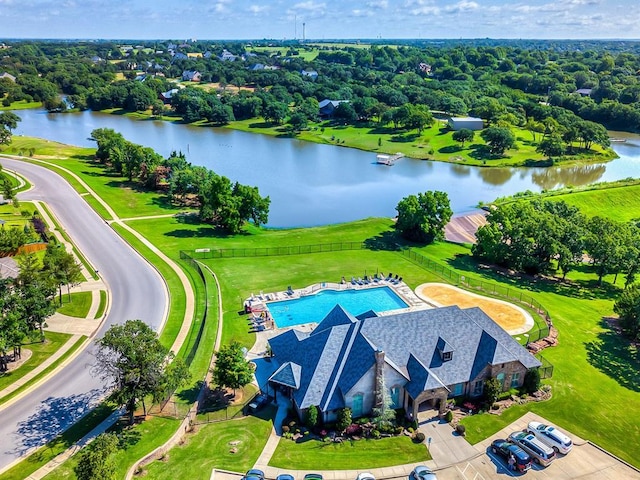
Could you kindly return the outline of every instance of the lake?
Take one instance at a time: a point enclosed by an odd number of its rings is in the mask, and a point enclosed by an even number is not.
[[[22,119],[14,134],[38,137],[78,146],[96,146],[89,138],[91,131],[97,128],[110,128],[120,133],[128,140],[152,148],[166,157],[174,150],[184,152],[191,164],[204,166],[235,181],[259,187],[261,194],[271,196],[271,205],[268,226],[274,228],[321,225],[344,222],[370,217],[394,217],[396,204],[405,196],[429,190],[440,190],[448,193],[455,214],[469,213],[480,201],[489,202],[496,198],[527,190],[537,191],[640,176],[640,135],[626,135],[626,143],[612,143],[620,158],[607,163],[571,167],[531,168],[485,168],[404,158],[391,167],[376,164],[376,154],[332,145],[324,145],[221,128],[199,127],[154,120],[135,120],[124,116],[90,112],[54,114],[36,110],[24,110],[16,112]]]

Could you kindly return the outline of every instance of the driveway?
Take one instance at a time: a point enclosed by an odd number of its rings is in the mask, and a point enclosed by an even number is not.
[[[97,270],[110,289],[110,309],[102,328],[96,333],[99,338],[112,324],[122,323],[128,319],[141,319],[157,330],[161,327],[164,320],[167,292],[163,281],[157,272],[112,230],[60,176],[42,167],[5,158],[0,158],[0,163],[6,168],[14,170],[28,178],[34,188],[18,195],[21,200],[40,200],[45,202],[78,247]],[[105,392],[103,383],[92,369],[94,348],[92,344],[61,371],[17,401],[0,408],[0,436],[3,440],[0,450],[0,470],[34,448],[41,446],[74,423],[100,401]]]

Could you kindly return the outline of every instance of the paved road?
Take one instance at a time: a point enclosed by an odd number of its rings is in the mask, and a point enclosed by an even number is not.
[[[61,224],[99,273],[111,290],[111,302],[109,314],[101,330],[97,334],[98,338],[111,324],[121,323],[128,319],[141,319],[156,329],[162,325],[167,297],[166,287],[157,272],[125,243],[84,201],[60,176],[42,167],[0,157],[0,163],[5,167],[23,174],[35,186],[31,191],[20,193],[19,198],[25,200],[32,199],[45,201]],[[27,452],[31,448],[40,446],[76,421],[100,400],[104,392],[103,383],[92,371],[93,358],[91,345],[59,373],[23,398],[0,411],[0,469]]]

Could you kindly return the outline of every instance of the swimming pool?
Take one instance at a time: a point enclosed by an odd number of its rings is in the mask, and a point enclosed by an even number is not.
[[[378,312],[407,308],[409,306],[390,288],[385,286],[358,290],[345,290],[341,291],[329,290],[322,290],[315,294],[294,299],[267,303],[268,309],[278,328],[288,327],[312,322],[319,323],[338,303],[351,314],[355,316],[370,310]]]

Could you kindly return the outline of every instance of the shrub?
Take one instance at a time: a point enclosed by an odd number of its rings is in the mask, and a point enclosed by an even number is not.
[[[401,435],[404,429],[402,426],[397,426],[396,428],[395,426],[394,433],[396,435]]]
[[[308,427],[313,428],[318,424],[318,409],[315,405],[311,405],[306,411],[306,415],[305,422]]]
[[[464,425],[460,424],[459,423],[456,427],[456,431],[459,435],[464,436],[466,431],[466,427]]]
[[[484,387],[484,395],[488,403],[491,404],[495,403],[502,390],[502,385],[500,381],[496,378],[491,378],[485,382]]]
[[[496,403],[494,403],[491,407],[492,411],[493,409],[494,411],[499,409],[500,407],[500,405]]]
[[[449,412],[448,410],[445,416],[445,419],[448,423],[452,422],[453,418],[453,413],[450,409]]]
[[[414,433],[414,429],[413,427],[409,427],[407,430],[410,434]]]
[[[353,424],[351,425],[345,429],[345,434],[349,436],[358,436],[362,435],[362,427],[357,424]]]
[[[378,439],[381,437],[381,434],[379,430],[375,429],[373,431],[372,429],[371,435],[373,438]]]
[[[529,369],[525,375],[523,386],[523,389],[528,393],[534,393],[540,389],[541,381],[539,369]]]
[[[416,443],[420,443],[424,442],[425,438],[425,434],[421,432],[416,432],[414,436],[413,437],[413,441]]]
[[[352,424],[352,420],[351,409],[346,407],[339,410],[337,414],[336,429],[341,432],[345,431],[347,427],[348,427]]]

